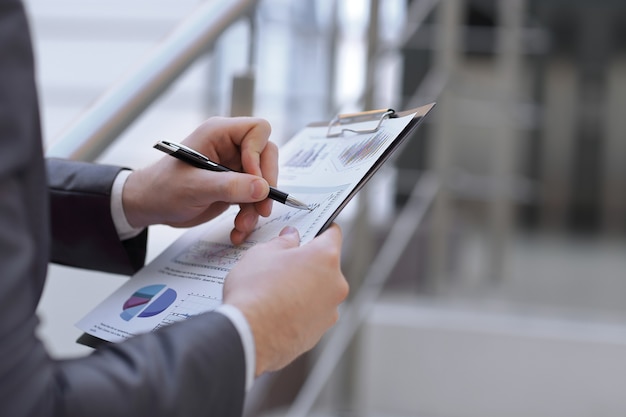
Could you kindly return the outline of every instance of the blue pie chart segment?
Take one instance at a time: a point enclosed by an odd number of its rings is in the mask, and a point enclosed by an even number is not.
[[[120,316],[120,317],[127,321],[131,320],[134,317],[146,306],[144,305],[141,305],[133,307],[123,310]]]
[[[157,299],[146,307],[137,317],[151,317],[161,313],[171,305],[176,299],[176,293],[173,289],[169,288],[163,293]]]
[[[124,302],[122,311],[120,317],[126,321],[130,321],[133,317],[152,317],[162,312],[170,306],[175,301],[177,294],[173,289],[167,288],[166,290],[166,285],[160,284],[156,284],[141,288],[134,293]],[[153,298],[165,289],[165,291],[153,301]]]

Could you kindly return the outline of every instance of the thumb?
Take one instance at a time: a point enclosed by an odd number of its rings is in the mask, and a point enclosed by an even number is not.
[[[213,176],[213,187],[214,197],[222,201],[233,203],[249,203],[261,201],[268,197],[269,190],[269,186],[266,180],[261,177],[241,173],[229,172],[227,173],[221,173]]]
[[[287,249],[297,247],[300,245],[300,236],[298,231],[295,227],[289,226],[285,226],[281,231],[278,236],[266,243],[269,245],[276,246],[279,248]]]

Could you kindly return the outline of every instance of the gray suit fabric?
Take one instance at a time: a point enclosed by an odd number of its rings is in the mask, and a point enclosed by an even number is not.
[[[43,161],[42,148],[32,55],[27,23],[21,2],[17,0],[0,0],[0,417],[43,416],[156,416],[237,416],[241,414],[244,395],[245,368],[243,348],[237,331],[227,318],[217,313],[204,314],[153,333],[134,338],[126,342],[102,348],[83,358],[63,360],[51,358],[36,335],[38,320],[35,313],[45,281],[48,261],[118,273],[129,274],[142,265],[145,253],[146,234],[120,243],[111,219],[109,195],[113,179],[121,168],[57,160]]]

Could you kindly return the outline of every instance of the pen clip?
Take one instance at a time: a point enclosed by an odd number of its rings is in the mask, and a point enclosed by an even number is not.
[[[184,145],[163,140],[158,142],[153,146],[157,149],[169,153],[182,152],[210,163],[214,165],[214,162],[204,155]]]

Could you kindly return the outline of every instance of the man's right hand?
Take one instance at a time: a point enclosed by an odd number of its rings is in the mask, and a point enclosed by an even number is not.
[[[279,236],[270,241],[251,248],[230,272],[224,284],[223,302],[236,307],[244,314],[251,328],[255,340],[256,354],[256,376],[268,371],[281,369],[303,353],[311,349],[338,319],[338,307],[348,295],[348,284],[340,269],[340,260],[342,237],[339,226],[333,224],[330,228],[310,242],[300,246],[300,238],[296,229],[289,227],[283,229]]]

